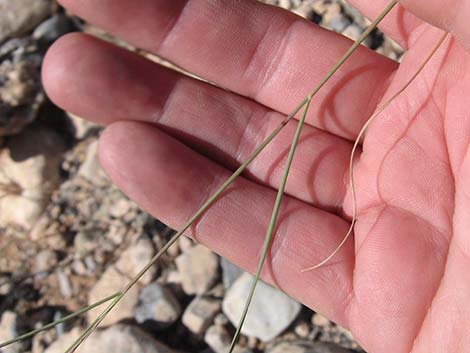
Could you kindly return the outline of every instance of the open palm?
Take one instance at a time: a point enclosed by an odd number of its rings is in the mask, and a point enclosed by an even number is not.
[[[425,59],[443,33],[399,7],[383,22],[382,29],[408,49],[401,65],[361,47],[313,101],[288,183],[277,230],[263,277],[312,308],[351,330],[367,351],[372,353],[405,352],[462,352],[470,350],[470,311],[466,310],[470,297],[470,236],[470,149],[470,55],[453,39],[449,38],[413,85],[385,111],[367,132],[355,170],[360,215],[353,237],[330,263],[320,269],[302,274],[300,270],[318,263],[338,245],[348,228],[352,207],[348,187],[348,161],[352,143],[364,123],[382,101],[398,91]],[[178,228],[283,119],[308,92],[351,44],[349,40],[320,28],[289,13],[254,1],[62,0],[65,7],[136,46],[158,54],[225,89],[175,73],[128,52],[82,34],[70,35],[57,42],[48,54],[44,67],[44,84],[52,100],[72,113],[109,125],[101,138],[100,152],[103,165],[115,183],[145,209],[174,228]],[[256,265],[295,125],[293,121],[190,231],[195,238],[251,272]],[[370,18],[378,14],[388,1],[353,1]],[[437,1],[427,2],[430,10]]]

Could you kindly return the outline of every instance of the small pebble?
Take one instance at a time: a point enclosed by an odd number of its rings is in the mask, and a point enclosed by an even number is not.
[[[16,327],[17,323],[17,316],[14,312],[8,311],[4,311],[1,317],[0,324],[0,342],[4,342],[11,339],[15,338],[18,334]],[[1,353],[18,353],[23,352],[22,348],[21,343],[17,343],[1,349]]]
[[[208,328],[204,336],[204,340],[215,353],[225,353],[229,350],[231,342],[231,336],[223,326],[213,325]]]
[[[11,291],[13,287],[10,277],[6,276],[0,276],[0,295],[4,295],[2,296],[8,295]]]
[[[308,337],[310,332],[310,328],[308,324],[305,322],[301,322],[295,326],[295,332],[298,336],[302,338],[306,338]]]
[[[152,283],[143,289],[139,296],[139,301],[134,311],[136,321],[139,323],[151,323],[160,328],[165,328],[173,324],[178,319],[181,314],[181,308],[179,303],[171,291],[157,283]]]
[[[55,251],[49,249],[45,249],[40,252],[36,255],[35,264],[35,269],[38,273],[39,274],[43,274],[50,271],[54,269],[54,266],[56,266],[58,262],[58,260],[57,255]]]
[[[75,235],[74,240],[74,247],[77,253],[82,256],[88,254],[94,250],[98,245],[97,241],[98,239],[98,235],[96,231],[92,230],[82,230]]]
[[[297,317],[301,309],[301,305],[297,302],[282,292],[260,281],[258,285],[250,307],[250,314],[247,318],[244,326],[242,330],[243,334],[256,337],[265,342],[270,341],[284,331]],[[241,276],[229,289],[223,301],[223,312],[230,320],[235,327],[241,316],[253,281],[253,277],[246,273]]]
[[[214,319],[214,323],[217,325],[224,326],[228,324],[229,322],[228,318],[222,313],[218,313]]]
[[[201,245],[196,245],[176,258],[176,264],[181,277],[181,281],[184,292],[189,295],[198,294],[202,294],[208,291],[216,281],[218,276],[218,257],[212,251]]]
[[[316,313],[312,316],[312,324],[319,327],[330,327],[332,324],[329,320],[320,314]]]
[[[87,274],[88,273],[87,268],[83,261],[81,260],[74,260],[71,266],[72,266],[72,271],[73,269],[74,273],[80,276],[83,276]]]
[[[42,40],[48,42],[52,42],[54,41],[63,35],[73,30],[73,26],[68,18],[64,15],[60,14],[56,14],[40,24],[41,25],[37,26],[31,37],[37,40]]]
[[[63,270],[59,268],[59,269],[56,270],[56,276],[58,281],[59,287],[61,294],[66,298],[71,298],[73,293],[69,277],[65,274]]]
[[[189,330],[198,335],[201,335],[209,326],[213,321],[213,320],[216,315],[220,310],[221,305],[220,301],[205,297],[196,297],[190,304],[186,309],[183,315],[182,322]]]

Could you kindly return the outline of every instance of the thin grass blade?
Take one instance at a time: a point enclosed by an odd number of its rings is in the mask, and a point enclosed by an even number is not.
[[[71,314],[37,329],[36,329],[10,340],[0,343],[0,348],[2,348],[32,337],[37,334],[44,331],[55,327],[67,321],[75,318],[97,307],[102,305],[107,302],[114,299],[120,295],[120,292],[114,294],[95,303],[81,309]]]
[[[270,247],[277,221],[278,216],[288,177],[298,143],[302,129],[305,120],[310,106],[311,96],[309,96],[307,102],[296,130],[293,142],[291,146],[282,178],[278,191],[269,225],[267,231],[263,247],[261,256],[253,282],[247,299],[245,305],[240,321],[230,347],[229,353],[232,353],[234,349],[244,323],[258,283],[260,278],[263,267]]]

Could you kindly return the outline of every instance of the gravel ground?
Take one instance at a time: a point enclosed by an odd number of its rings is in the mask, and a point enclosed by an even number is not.
[[[0,342],[59,318],[118,290],[137,273],[174,232],[141,210],[110,183],[99,166],[97,155],[97,140],[102,129],[55,107],[45,96],[40,83],[40,65],[47,49],[59,36],[72,31],[85,31],[133,49],[65,12],[53,0],[0,0]],[[252,277],[202,246],[184,238],[172,247],[138,284],[105,322],[102,330],[87,343],[84,352],[226,352]],[[238,352],[341,353],[362,351],[349,332],[308,309],[271,287],[262,284],[254,301],[251,314],[239,343]],[[266,0],[265,2],[286,8],[322,26],[356,39],[369,22],[343,1],[323,0]],[[60,353],[99,314],[91,313],[0,351],[7,352]],[[377,31],[366,40],[366,45],[398,61],[402,53],[399,47]],[[159,60],[147,54],[151,60]]]

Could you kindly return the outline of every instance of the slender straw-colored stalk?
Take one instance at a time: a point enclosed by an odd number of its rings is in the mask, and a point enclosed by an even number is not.
[[[7,346],[29,338],[43,331],[50,329],[76,317],[89,311],[111,300],[116,298],[120,293],[116,293],[95,303],[79,310],[71,314],[44,326],[29,332],[7,341],[0,344],[0,348],[3,348]]]
[[[122,299],[126,294],[154,264],[183,234],[218,198],[245,169],[274,138],[280,132],[290,119],[294,117],[330,79],[354,52],[383,19],[397,4],[398,0],[392,0],[389,5],[385,8],[377,18],[348,50],[313,90],[296,108],[268,137],[239,168],[235,172],[203,205],[190,219],[181,230],[177,232],[151,260],[144,268],[124,289],[119,296],[115,298],[105,310],[70,347],[65,353],[73,353],[88,336],[96,329],[106,316]]]
[[[252,300],[254,295],[257,284],[259,282],[261,274],[271,243],[276,225],[281,203],[284,193],[287,180],[293,160],[302,129],[304,123],[311,103],[312,96],[309,96],[300,120],[299,121],[289,153],[286,164],[278,191],[269,225],[267,231],[261,255],[255,276],[252,283],[248,297],[245,302],[245,306],[230,347],[229,353],[232,353],[234,349],[244,323]]]
[[[346,234],[343,239],[333,252],[318,264],[309,268],[303,270],[300,272],[305,272],[317,269],[331,260],[339,251],[344,245],[352,233],[357,219],[357,200],[354,177],[354,159],[357,148],[365,133],[370,125],[392,102],[404,92],[419,75],[435,54],[442,45],[449,33],[444,33],[441,37],[436,45],[419,68],[400,90],[397,91],[393,96],[386,100],[372,116],[366,122],[359,133],[354,143],[350,157],[349,166],[349,177],[352,200],[353,207],[353,211],[351,223],[347,233]]]
[[[383,19],[393,8],[398,2],[393,0],[382,12],[378,17],[368,28],[333,68],[330,72],[331,75],[327,75],[324,80],[320,82],[318,90],[314,91],[305,98],[306,105],[301,118],[298,123],[284,170],[273,209],[271,219],[267,231],[261,255],[255,276],[247,298],[243,312],[230,346],[229,353],[232,353],[238,340],[240,334],[245,321],[258,283],[260,279],[261,273],[272,241],[282,199],[290,170],[304,123],[313,97],[318,91],[334,74],[343,63],[349,58],[365,39],[377,26]]]

